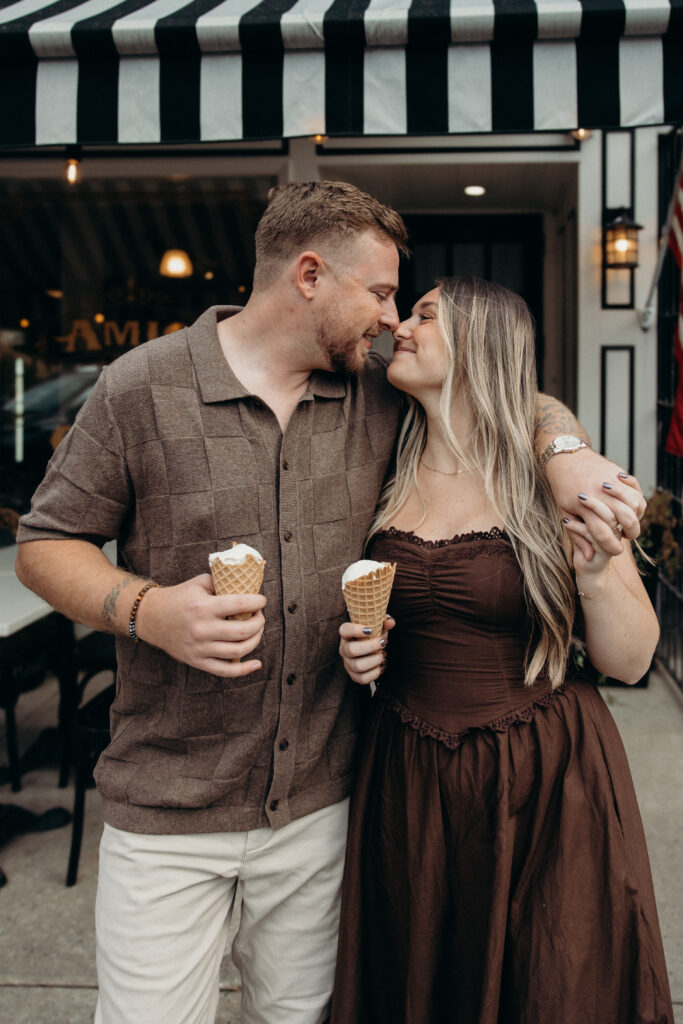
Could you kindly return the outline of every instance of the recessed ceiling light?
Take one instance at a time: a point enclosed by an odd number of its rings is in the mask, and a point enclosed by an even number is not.
[[[480,185],[470,185],[464,188],[465,194],[469,196],[482,196],[486,193],[486,189]]]

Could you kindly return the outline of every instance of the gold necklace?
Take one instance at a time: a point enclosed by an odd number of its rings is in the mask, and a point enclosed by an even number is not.
[[[468,467],[449,472],[440,470],[425,463],[421,457],[420,459],[420,464],[426,469],[441,475],[450,476],[458,475],[467,472],[472,471],[473,468],[481,468],[479,463],[472,467]]]

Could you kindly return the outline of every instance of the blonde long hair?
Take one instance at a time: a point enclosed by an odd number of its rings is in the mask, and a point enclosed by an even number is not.
[[[523,298],[499,285],[469,276],[438,280],[440,291],[438,319],[448,364],[440,398],[440,412],[449,447],[465,464],[471,466],[450,426],[454,400],[459,393],[469,402],[474,423],[472,460],[483,467],[486,496],[504,524],[522,573],[525,596],[533,626],[525,665],[525,684],[530,687],[544,670],[554,689],[564,680],[575,611],[574,586],[559,525],[557,508],[534,453],[534,429],[537,392],[533,321]],[[418,485],[417,467],[427,440],[427,419],[421,404],[408,396],[409,407],[399,435],[396,472],[385,486],[369,537],[390,524],[414,488],[427,510]]]

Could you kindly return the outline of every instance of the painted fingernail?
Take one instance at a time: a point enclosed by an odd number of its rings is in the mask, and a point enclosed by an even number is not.
[[[609,483],[604,481],[602,487],[608,490],[612,490],[613,488],[613,486]]]
[[[569,524],[571,519],[564,517],[563,516],[562,521],[565,524]]]
[[[579,492],[578,494],[578,498],[581,500],[588,500],[588,496],[586,494]]]
[[[382,648],[386,647],[387,643],[388,642],[386,637],[382,637],[380,640],[380,647]]]
[[[362,632],[366,635],[370,635],[372,632],[372,628],[370,627],[363,627]]]
[[[628,479],[629,475],[628,473],[624,472],[620,472],[619,471],[618,476],[623,479]]]

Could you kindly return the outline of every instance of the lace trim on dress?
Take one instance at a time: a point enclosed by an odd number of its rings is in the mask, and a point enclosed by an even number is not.
[[[565,691],[567,683],[563,683],[553,691],[547,691],[528,705],[510,712],[499,718],[484,724],[471,726],[459,733],[449,733],[426,721],[399,702],[392,694],[378,688],[374,697],[384,701],[388,709],[398,714],[402,722],[418,732],[421,737],[430,737],[445,745],[450,750],[456,749],[470,733],[476,730],[503,733],[508,731],[511,726],[520,723],[530,723],[538,709],[550,706],[558,695]]]
[[[451,538],[434,540],[428,540],[418,536],[414,532],[398,529],[392,526],[376,532],[372,539],[373,543],[377,538],[383,537],[406,540],[420,547],[432,549],[478,540],[507,540],[508,536],[504,529],[493,527],[486,531],[472,531],[455,535]]]

